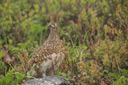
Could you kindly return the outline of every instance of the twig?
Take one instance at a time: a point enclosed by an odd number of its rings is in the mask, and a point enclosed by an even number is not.
[[[3,46],[2,48],[1,48],[5,55],[4,60],[6,63],[11,63],[12,61],[12,60],[9,55],[8,52],[8,50],[7,52]]]

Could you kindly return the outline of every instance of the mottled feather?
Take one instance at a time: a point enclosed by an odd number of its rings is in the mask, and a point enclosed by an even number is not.
[[[50,32],[48,39],[44,42],[44,44],[37,49],[34,53],[29,62],[31,68],[29,68],[33,71],[29,71],[28,74],[35,77],[41,77],[47,75],[53,75],[56,70],[58,69],[64,58],[64,47],[61,40],[60,39],[58,35],[58,27],[55,23],[51,23],[49,24]]]

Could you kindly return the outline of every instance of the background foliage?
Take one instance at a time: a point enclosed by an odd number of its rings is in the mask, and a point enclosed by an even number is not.
[[[124,85],[128,84],[128,25],[128,0],[30,0],[0,0],[0,59],[0,84],[4,84],[9,85],[10,83],[15,84],[21,83],[21,79],[29,79],[26,75],[25,77],[26,69],[25,65],[28,59],[32,56],[33,51],[41,45],[47,38],[49,34],[49,30],[48,29],[47,24],[52,21],[56,22],[59,26],[59,33],[61,38],[65,44],[65,47],[69,50],[65,52],[67,54],[64,62],[57,74],[62,75],[73,83],[76,84],[99,84],[103,85],[107,84]],[[7,55],[3,52],[2,48],[5,48],[8,53],[11,57],[13,61],[13,65],[5,63],[3,58]]]

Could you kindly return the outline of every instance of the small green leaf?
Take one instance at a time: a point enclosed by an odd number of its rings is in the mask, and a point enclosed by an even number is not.
[[[1,50],[0,51],[0,59],[5,56],[4,52]]]

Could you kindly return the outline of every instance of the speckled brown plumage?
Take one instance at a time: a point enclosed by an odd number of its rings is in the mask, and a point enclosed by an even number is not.
[[[49,23],[49,25],[50,33],[48,38],[44,43],[44,44],[37,49],[34,53],[29,62],[31,71],[28,72],[29,75],[36,77],[40,77],[48,75],[53,75],[56,70],[58,69],[64,58],[64,47],[61,40],[60,39],[58,35],[58,28],[57,24],[52,22],[53,23]]]

